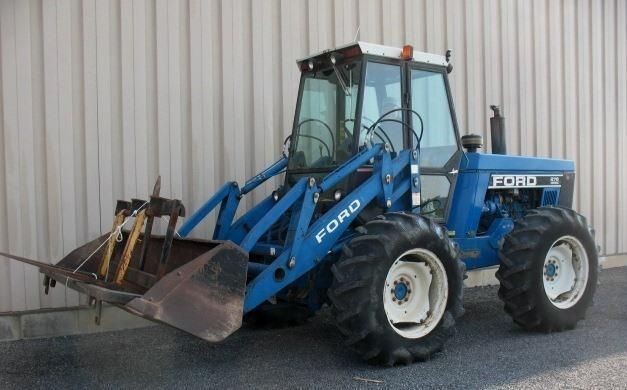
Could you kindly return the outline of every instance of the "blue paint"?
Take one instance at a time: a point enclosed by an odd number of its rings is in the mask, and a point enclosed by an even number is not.
[[[513,221],[509,218],[499,218],[494,221],[486,233],[480,236],[471,238],[455,237],[453,239],[458,246],[460,251],[460,255],[469,270],[499,265],[498,252],[500,248],[500,240],[512,230],[514,226]]]
[[[288,159],[284,156],[247,182],[240,192],[237,182],[228,182],[222,186],[219,190],[185,221],[185,223],[177,230],[179,237],[186,237],[219,203],[221,206],[216,227],[214,230],[214,239],[228,239],[232,221],[236,212],[241,196],[251,191],[270,178],[282,172],[287,165]]]
[[[248,180],[244,186],[241,191],[241,195],[245,195],[257,187],[270,178],[275,176],[283,171],[287,166],[288,162],[288,158],[284,155],[283,157],[261,172],[252,178]]]
[[[397,300],[403,300],[407,296],[408,290],[408,289],[405,283],[399,282],[401,283],[396,284],[395,288],[394,289],[394,295]]]
[[[264,233],[293,206],[295,202],[301,198],[307,186],[307,178],[301,178],[298,183],[277,202],[259,221],[249,232],[242,241],[240,245],[246,252],[249,252],[255,245]]]
[[[479,232],[479,222],[484,214],[495,214],[500,205],[492,199],[486,199],[491,174],[562,174],[574,171],[574,162],[567,160],[473,153],[466,153],[461,161],[453,196],[451,208],[446,221],[446,227],[454,234],[453,238],[461,250],[463,259],[469,270],[479,268],[499,265],[498,251],[500,247],[500,240],[512,230],[514,225],[512,218],[495,218],[486,232]],[[543,188],[542,204],[549,197],[548,190],[557,190],[556,196],[544,205],[556,205],[559,198],[559,188]]]
[[[556,273],[556,268],[555,264],[551,263],[550,263],[545,266],[546,277],[555,277]]]
[[[240,195],[240,191],[236,182],[233,182],[229,189],[227,196],[222,201],[218,215],[213,237],[214,240],[224,240],[228,238],[231,226],[239,203]]]
[[[382,192],[382,183],[377,171],[368,179],[338,202],[308,228],[300,246],[291,248],[290,243],[286,243],[286,248],[280,256],[275,260],[260,274],[248,284],[244,307],[244,312],[250,311],[269,298],[274,295],[323,262],[328,259],[328,252],[342,236],[361,210]],[[284,274],[283,279],[278,280],[274,277],[280,268]],[[337,222],[341,214],[345,211],[342,223]],[[304,199],[304,202],[313,201],[313,199]],[[352,208],[355,212],[347,213]],[[346,170],[345,175],[352,173]],[[405,161],[409,161],[405,154]],[[397,159],[403,158],[400,155]],[[294,262],[289,261],[293,258]]]
[[[546,206],[557,205],[559,200],[560,188],[544,188],[543,191],[541,201],[541,206]]]
[[[227,183],[182,225],[179,234],[184,237],[220,204],[214,239],[233,241],[252,256],[261,256],[264,262],[249,262],[249,280],[243,311],[248,312],[292,285],[306,286],[309,281],[308,273],[330,259],[336,259],[344,243],[359,234],[349,227],[366,205],[375,201],[383,210],[420,212],[418,205],[412,204],[411,195],[420,192],[419,153],[409,150],[402,150],[394,157],[379,144],[369,149],[364,149],[318,182],[303,177],[277,199],[270,195],[233,223],[240,198],[269,178],[282,172],[288,159],[281,159],[252,179],[240,190],[236,183]],[[542,173],[562,174],[574,170],[573,162],[568,161],[467,153],[460,163],[445,225],[449,230],[469,270],[498,265],[498,252],[503,238],[513,229],[514,223],[511,217],[501,217],[508,210],[498,197],[486,197],[491,174]],[[331,189],[365,164],[372,164],[372,174],[356,188],[330,207],[323,215],[316,214],[317,201],[322,193]],[[315,286],[322,291],[312,291],[309,304],[316,307],[323,302],[321,295],[332,279],[326,267],[324,272],[316,274]],[[547,188],[542,193],[542,204],[556,204],[560,193]],[[405,299],[408,293],[406,284],[398,283],[393,292],[396,299]],[[491,216],[490,226],[484,231],[479,231],[480,222],[485,215]],[[278,230],[280,239],[270,233]]]
[[[263,216],[267,214],[270,209],[274,206],[276,202],[271,194],[270,195],[251,209],[234,223],[229,230],[229,234],[228,239],[239,245],[241,242],[248,233],[252,227],[256,225]]]
[[[225,184],[208,200],[196,211],[191,216],[187,218],[185,222],[178,230],[178,236],[185,237],[219,204],[229,195],[233,183],[231,182]]]
[[[569,160],[530,157],[506,155],[475,153],[465,153],[466,157],[461,159],[460,170],[478,170],[487,171],[495,173],[502,173],[505,171],[513,173],[526,173],[567,172],[573,172],[575,169],[573,161]]]

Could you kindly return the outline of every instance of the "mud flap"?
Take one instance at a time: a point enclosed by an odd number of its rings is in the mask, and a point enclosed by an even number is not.
[[[221,341],[241,327],[242,323],[248,259],[247,254],[238,246],[230,242],[225,242],[220,245],[167,274],[161,279],[142,296],[135,298],[126,304],[124,308],[134,314],[175,327],[207,341],[216,342]]]

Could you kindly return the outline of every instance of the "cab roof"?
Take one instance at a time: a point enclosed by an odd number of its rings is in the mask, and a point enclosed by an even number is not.
[[[328,49],[310,56],[297,60],[297,64],[300,69],[305,69],[308,61],[336,52],[339,54],[358,51],[355,55],[367,54],[396,59],[401,59],[402,48],[382,45],[359,41],[337,47],[332,49]],[[445,56],[417,51],[414,50],[412,60],[416,62],[435,65],[447,66],[447,62]]]

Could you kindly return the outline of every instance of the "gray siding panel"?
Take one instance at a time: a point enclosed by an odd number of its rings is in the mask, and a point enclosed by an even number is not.
[[[575,159],[578,171],[574,206],[595,226],[603,254],[627,253],[627,162],[624,151],[627,147],[627,4],[622,0],[503,1],[423,0],[252,1],[78,0],[0,0],[0,163],[0,250],[55,262],[75,246],[110,229],[115,199],[148,195],[156,176],[161,173],[163,196],[181,197],[190,210],[199,206],[224,180],[235,179],[240,183],[279,156],[283,139],[290,133],[299,76],[294,60],[311,53],[351,41],[360,25],[359,39],[391,45],[413,44],[417,50],[441,53],[452,48],[454,68],[451,81],[459,123],[464,132],[481,133],[489,146],[489,104],[502,104],[507,121],[510,153]],[[30,267],[0,259],[0,312],[77,305],[79,296],[58,286],[48,298],[41,291],[41,276]],[[276,185],[276,181],[253,193],[244,203],[248,208]],[[211,219],[194,233],[206,237],[210,232]]]

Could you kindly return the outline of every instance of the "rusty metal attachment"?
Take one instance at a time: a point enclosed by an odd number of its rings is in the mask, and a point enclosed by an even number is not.
[[[143,270],[144,266],[145,257],[148,243],[149,243],[152,232],[153,225],[154,221],[154,215],[149,212],[145,229],[144,238],[141,249],[141,254],[139,260],[138,268]],[[152,197],[156,198],[160,195],[161,181],[161,176],[158,176],[153,189]]]
[[[143,317],[165,323],[194,335],[207,341],[216,342],[221,341],[241,327],[242,323],[248,256],[237,246],[229,242],[225,242],[165,276],[141,297],[135,298],[126,305],[127,310]]]
[[[147,319],[166,324],[188,332],[207,341],[220,341],[239,328],[242,322],[248,260],[248,254],[231,242],[207,240],[179,239],[175,235],[178,216],[185,216],[185,208],[180,200],[160,198],[160,178],[156,181],[150,201],[138,199],[117,202],[112,231],[74,250],[55,265],[4,253],[0,255],[36,266],[45,274],[44,285],[46,294],[58,281],[71,288],[88,295],[95,305],[97,313],[95,320],[97,324],[101,322],[102,302],[107,302]],[[154,218],[169,217],[165,236],[152,235]],[[131,216],[136,218],[130,231],[119,230]]]

